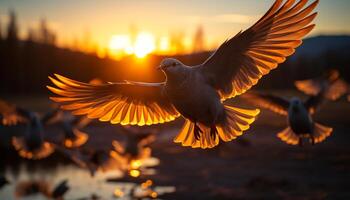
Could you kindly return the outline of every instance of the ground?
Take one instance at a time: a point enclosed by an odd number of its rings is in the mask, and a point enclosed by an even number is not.
[[[161,199],[303,199],[350,199],[350,150],[349,146],[350,132],[350,121],[348,115],[350,111],[350,104],[344,100],[329,103],[314,117],[317,122],[334,128],[333,134],[324,142],[313,146],[308,144],[303,147],[286,145],[276,137],[276,133],[286,127],[286,119],[269,111],[263,110],[256,122],[251,127],[240,139],[227,143],[221,143],[218,147],[211,150],[194,149],[182,147],[172,141],[182,124],[181,120],[165,125],[156,126],[159,131],[157,140],[152,146],[154,156],[160,159],[160,165],[156,167],[157,173],[146,178],[151,178],[156,185],[170,185],[176,187],[176,192],[164,195]],[[119,139],[118,129],[108,124],[95,123],[85,129],[90,135],[90,139],[87,145],[91,147],[102,148],[113,139]],[[40,97],[29,105],[34,109],[42,110],[48,103]],[[25,103],[24,99],[14,98],[17,103]],[[235,103],[248,107],[240,102]]]

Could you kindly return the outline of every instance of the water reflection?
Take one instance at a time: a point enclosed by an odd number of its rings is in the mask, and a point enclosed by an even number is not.
[[[150,145],[155,139],[154,134],[149,132],[132,133],[122,134],[115,138],[113,143],[108,139],[103,141],[103,146],[96,145],[96,140],[92,139],[90,143],[78,148],[67,148],[60,142],[62,133],[60,127],[48,129],[51,135],[46,135],[45,140],[49,141],[55,147],[55,151],[47,157],[39,160],[27,159],[21,157],[16,149],[11,142],[14,136],[21,137],[26,128],[23,124],[11,127],[0,127],[0,157],[1,155],[0,165],[0,199],[10,200],[15,199],[37,200],[44,199],[148,199],[156,198],[160,199],[163,194],[176,191],[174,187],[167,187],[157,186],[151,179],[151,175],[157,173],[155,167],[160,163],[159,159],[152,157],[152,151]],[[93,127],[93,131],[100,128]]]

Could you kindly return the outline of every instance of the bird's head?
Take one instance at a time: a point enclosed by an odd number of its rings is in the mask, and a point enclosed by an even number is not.
[[[294,111],[298,111],[301,106],[302,106],[302,102],[299,98],[295,97],[293,97],[290,102],[291,107]]]
[[[157,69],[161,70],[166,74],[179,72],[184,68],[184,64],[182,63],[176,59],[172,58],[166,58],[162,60],[159,67]]]

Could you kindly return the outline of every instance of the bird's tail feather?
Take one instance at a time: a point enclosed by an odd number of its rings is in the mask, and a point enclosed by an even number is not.
[[[223,125],[219,124],[216,125],[216,128],[218,136],[213,137],[211,134],[211,127],[209,127],[199,123],[197,123],[201,131],[200,138],[196,139],[194,131],[196,125],[191,121],[187,119],[182,129],[173,141],[177,143],[180,143],[184,146],[190,146],[193,148],[200,148],[204,149],[208,148],[212,148],[218,145],[220,139],[226,142],[230,141],[241,135],[246,130],[250,128],[250,124],[254,122],[256,117],[260,112],[258,109],[252,110],[233,107],[227,106],[225,104],[225,108],[227,119]]]
[[[298,145],[299,143],[299,136],[294,133],[292,129],[288,126],[288,127],[277,134],[278,139],[279,138],[286,143],[292,145]]]
[[[331,127],[329,127],[322,125],[318,123],[315,123],[314,126],[314,137],[315,143],[319,143],[323,141],[328,137],[330,136],[333,130]]]

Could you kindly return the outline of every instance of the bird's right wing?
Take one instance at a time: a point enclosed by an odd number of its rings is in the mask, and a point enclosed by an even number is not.
[[[281,0],[277,0],[266,14],[252,26],[223,43],[210,58],[197,68],[211,85],[218,91],[222,99],[230,98],[244,93],[257,83],[262,76],[267,74],[273,69],[286,60],[286,58],[293,54],[295,50],[302,42],[302,38],[310,32],[314,27],[312,22],[318,13],[312,13],[319,1],[316,0],[306,7],[308,0],[289,0],[285,1]]]
[[[74,111],[71,113],[78,115],[86,115],[90,118],[97,118],[101,121],[109,121],[113,124],[119,123],[123,125],[148,125],[167,122],[173,120],[180,115],[172,104],[163,92],[163,83],[151,83],[129,82],[106,83],[102,84],[92,84],[84,83],[72,80],[56,74],[56,78],[49,77],[50,79],[57,87],[52,87],[48,86],[48,89],[60,96],[56,97],[51,97],[52,100],[60,104],[62,109]]]
[[[246,93],[240,97],[242,98],[247,101],[247,102],[259,107],[263,108],[268,109],[276,113],[283,115],[288,115],[288,109],[290,102],[285,99],[273,95],[267,94],[262,94],[250,92],[251,93]]]
[[[0,125],[15,125],[19,123],[24,123],[28,122],[28,112],[21,108],[19,108],[13,104],[12,104],[0,99]]]
[[[312,95],[314,96],[318,95],[321,91],[322,90],[324,90],[324,96],[328,99],[332,100],[336,100],[346,93],[348,89],[347,87],[348,87],[345,81],[341,79],[338,79],[332,82],[330,82],[327,80],[316,79],[318,78],[314,79],[310,79],[306,80],[295,81],[295,85],[297,89],[303,92],[308,95]]]

